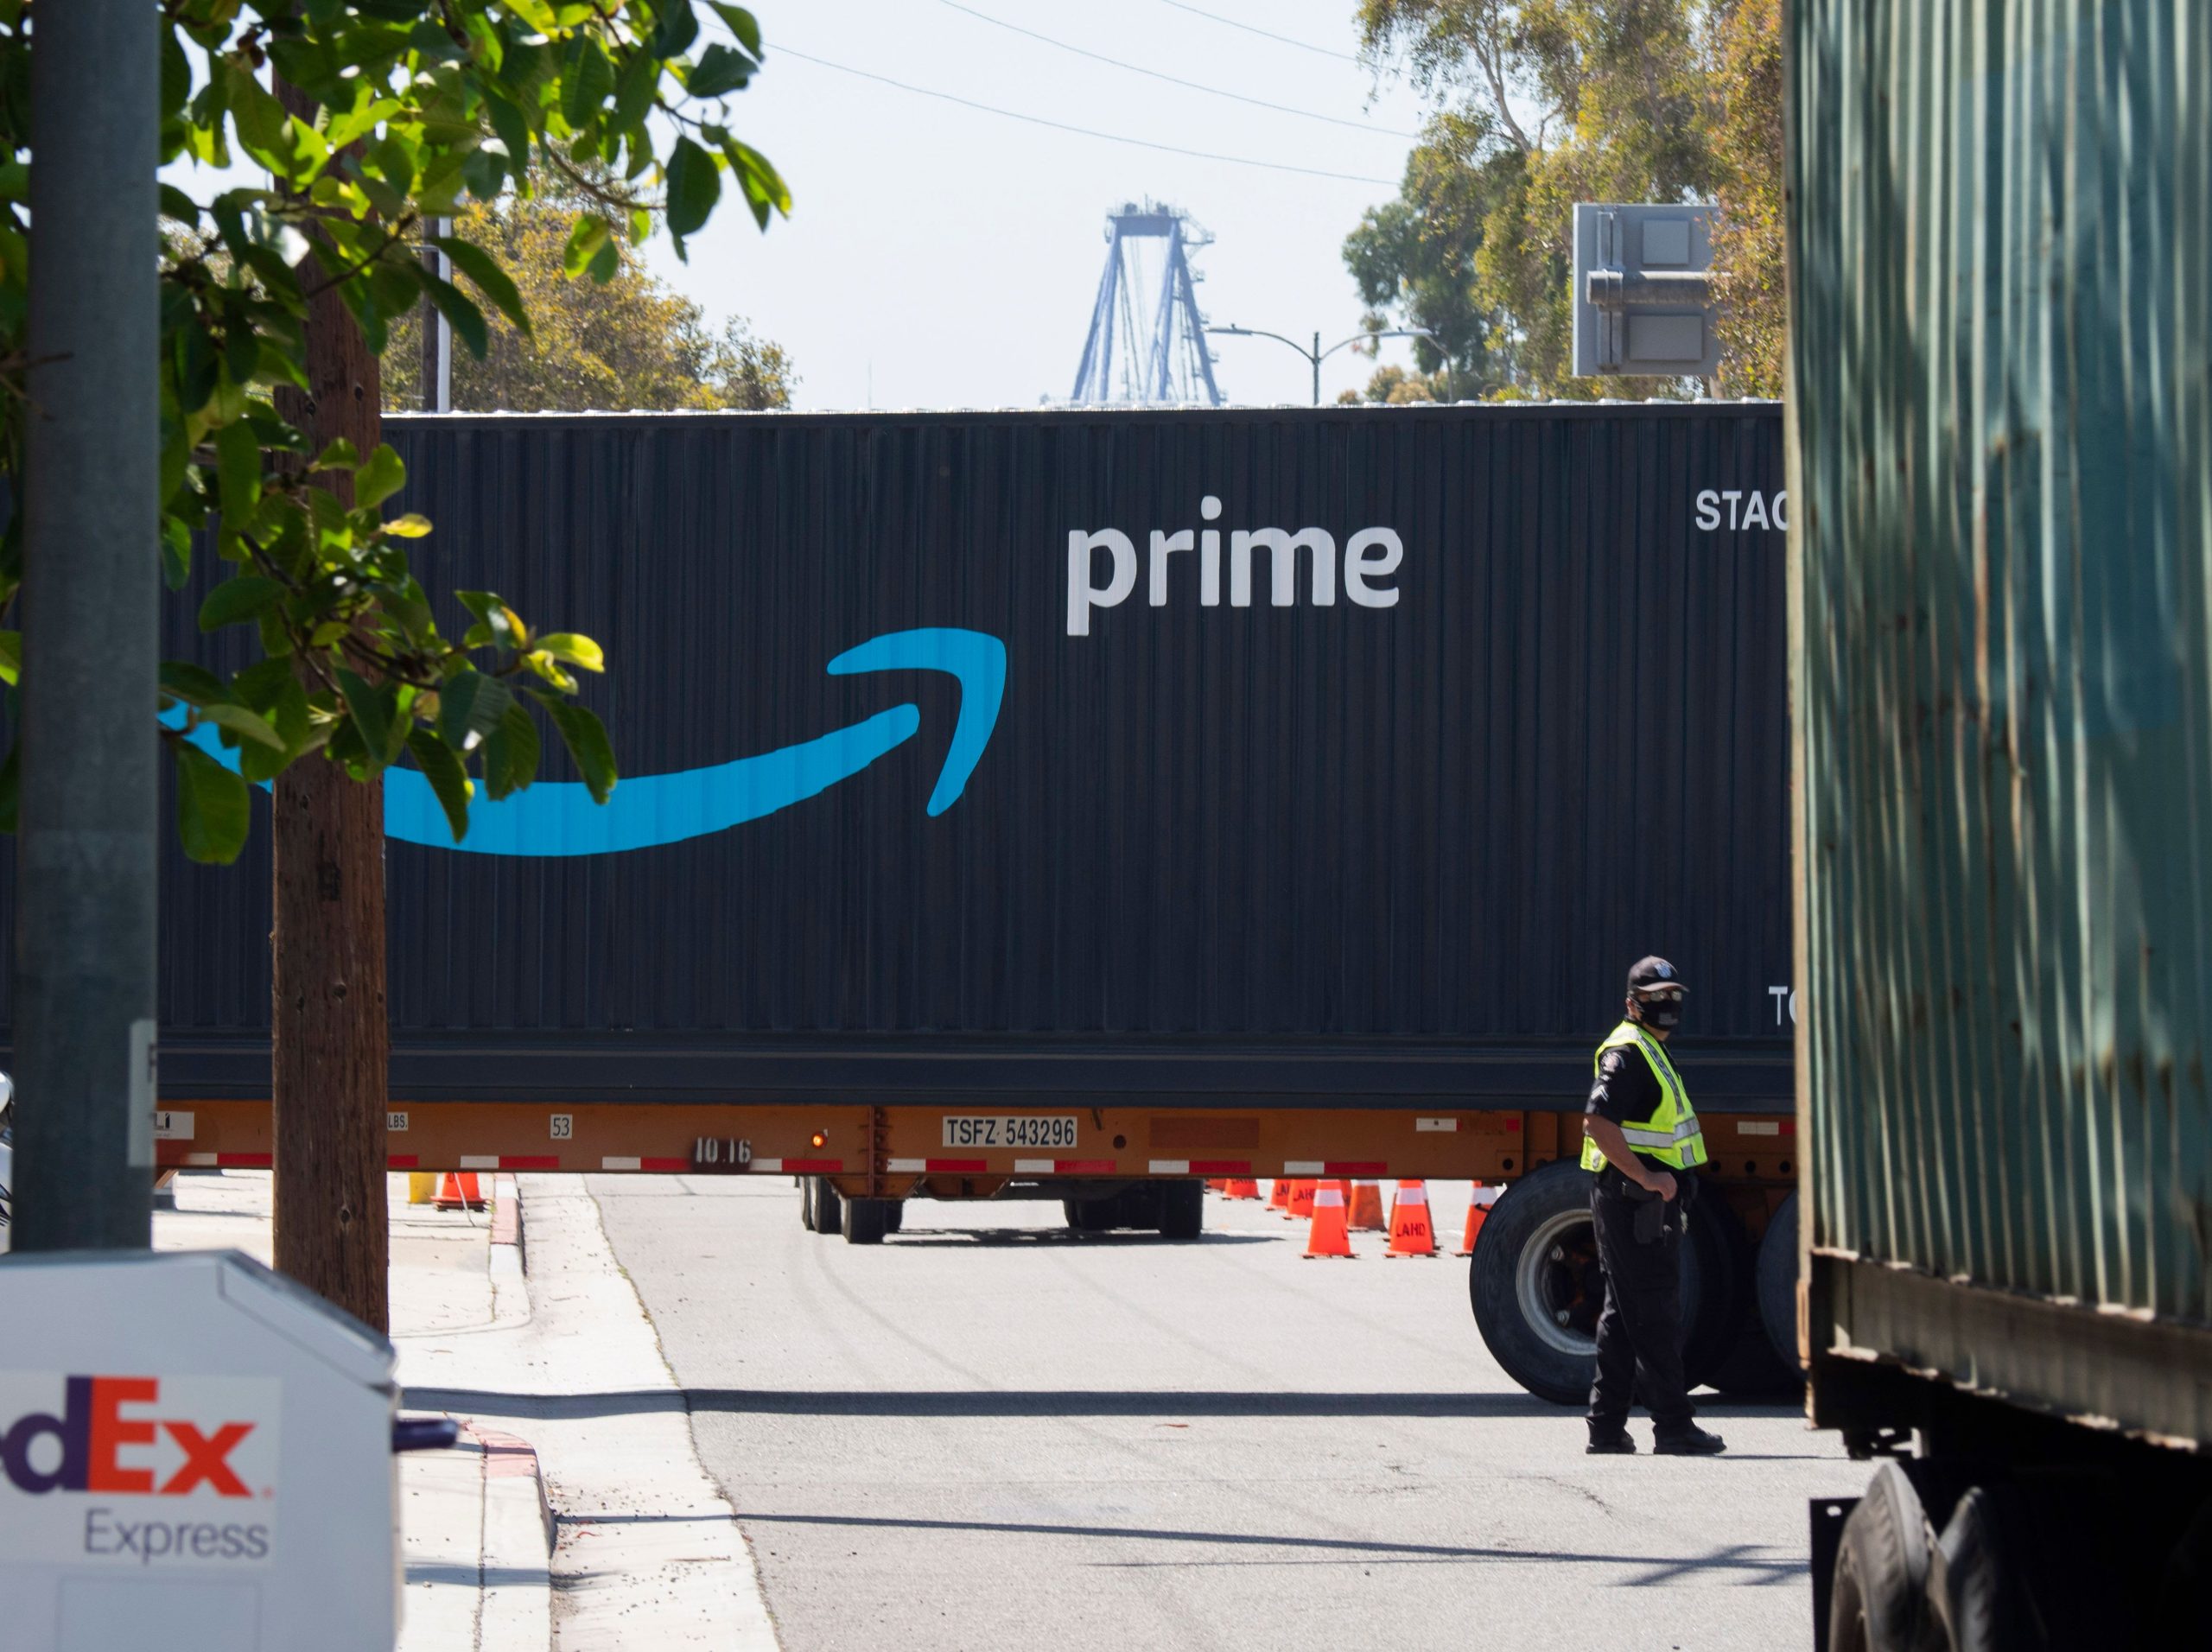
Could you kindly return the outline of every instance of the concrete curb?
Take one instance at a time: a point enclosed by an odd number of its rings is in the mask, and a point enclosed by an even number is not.
[[[551,1552],[556,1534],[537,1451],[521,1438],[463,1421],[462,1434],[481,1452],[484,1496],[478,1652],[546,1652],[551,1642]]]

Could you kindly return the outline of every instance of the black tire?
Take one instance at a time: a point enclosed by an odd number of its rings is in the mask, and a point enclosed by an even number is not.
[[[842,1199],[842,1235],[848,1244],[870,1245],[881,1243],[886,1236],[888,1200],[861,1198]]]
[[[1524,1176],[1507,1187],[1491,1211],[1470,1267],[1470,1293],[1478,1329],[1493,1357],[1514,1381],[1533,1395],[1564,1407],[1586,1402],[1594,1373],[1594,1326],[1602,1299],[1602,1279],[1588,1208],[1592,1177],[1572,1161],[1558,1161]]]
[[[886,1207],[886,1232],[891,1234],[896,1234],[901,1231],[903,1224],[903,1210],[905,1200],[892,1199],[884,1201]]]
[[[843,1230],[842,1206],[844,1202],[834,1183],[825,1177],[817,1176],[811,1179],[813,1195],[813,1223],[815,1231],[824,1236],[836,1236]]]
[[[1778,1359],[1802,1380],[1803,1373],[1798,1353],[1796,1318],[1799,1198],[1794,1191],[1773,1213],[1760,1244],[1757,1260],[1755,1293],[1758,1317],[1765,1334]]]
[[[1692,1389],[1712,1383],[1751,1311],[1749,1280],[1742,1261],[1750,1259],[1750,1247],[1740,1222],[1716,1189],[1707,1184],[1688,1211],[1684,1241],[1681,1306],[1683,1325],[1683,1365],[1686,1385]]]
[[[1158,1229],[1164,1239],[1179,1242],[1194,1242],[1201,1236],[1204,1226],[1205,1187],[1203,1181],[1178,1181],[1166,1184],[1159,1190],[1160,1221]]]
[[[814,1179],[802,1176],[797,1179],[801,1193],[800,1206],[800,1218],[803,1229],[810,1232],[817,1231],[816,1204]]]
[[[1087,1200],[1069,1198],[1062,1201],[1066,1227],[1077,1233],[1097,1233],[1109,1230],[1115,1224],[1113,1218],[1117,1201],[1112,1198]]]
[[[1928,1648],[1926,1594],[1929,1557],[1922,1503],[1901,1465],[1884,1463],[1843,1528],[1831,1592],[1827,1642],[1828,1652],[1923,1652]]]
[[[1713,1188],[1709,1187],[1691,1217],[1694,1232],[1702,1223],[1707,1242],[1717,1239],[1726,1246],[1728,1285],[1724,1320],[1713,1327],[1718,1351],[1700,1368],[1705,1384],[1723,1394],[1746,1398],[1782,1400],[1802,1390],[1802,1383],[1793,1369],[1778,1360],[1769,1343],[1758,1309],[1755,1287],[1757,1250],[1738,1216]],[[1691,1369],[1692,1351],[1686,1337],[1686,1371],[1694,1384],[1700,1372]]]

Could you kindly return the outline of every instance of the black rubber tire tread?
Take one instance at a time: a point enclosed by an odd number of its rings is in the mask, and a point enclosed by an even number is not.
[[[1594,1375],[1594,1359],[1567,1355],[1539,1339],[1523,1320],[1517,1299],[1516,1272],[1526,1242],[1551,1217],[1569,1208],[1588,1209],[1592,1177],[1571,1160],[1560,1160],[1519,1178],[1506,1188],[1491,1210],[1470,1266],[1469,1287],[1475,1321],[1487,1349],[1510,1378],[1532,1395],[1564,1407],[1586,1404]]]
[[[804,1176],[798,1179],[801,1194],[800,1205],[800,1218],[803,1229],[810,1232],[817,1230],[815,1179]]]
[[[1160,1191],[1160,1231],[1164,1239],[1178,1242],[1193,1242],[1203,1236],[1205,1187],[1203,1181],[1178,1181],[1164,1185]]]
[[[1704,1365],[1705,1384],[1723,1394],[1753,1399],[1782,1398],[1802,1392],[1802,1382],[1773,1353],[1761,1320],[1755,1290],[1757,1249],[1732,1208],[1709,1183],[1692,1217],[1693,1228],[1704,1222],[1713,1231],[1700,1237],[1723,1242],[1727,1247],[1729,1288],[1725,1326],[1719,1328],[1719,1353]],[[1694,1385],[1698,1373],[1689,1369],[1691,1356],[1686,1348],[1686,1369]]]
[[[885,1219],[886,1231],[889,1234],[896,1234],[902,1230],[904,1200],[890,1199],[883,1201],[887,1208]]]
[[[1755,1296],[1759,1320],[1777,1358],[1803,1378],[1797,1347],[1796,1304],[1799,1197],[1794,1191],[1774,1212],[1758,1247],[1755,1278]]]
[[[848,1244],[864,1245],[880,1244],[886,1236],[887,1207],[889,1202],[881,1198],[846,1198],[842,1202],[842,1234]]]
[[[1714,1188],[1707,1185],[1688,1212],[1688,1229],[1683,1237],[1684,1275],[1681,1305],[1683,1322],[1683,1369],[1687,1386],[1693,1390],[1710,1383],[1733,1344],[1738,1330],[1749,1309],[1749,1283],[1738,1258],[1748,1259],[1751,1249],[1739,1220]]]
[[[818,1176],[813,1179],[815,1231],[826,1236],[837,1235],[843,1232],[842,1198],[836,1186],[829,1179]]]
[[[1884,1463],[1844,1526],[1830,1600],[1827,1652],[1924,1652],[1932,1644],[1926,1637],[1929,1554],[1922,1503],[1900,1465]]]

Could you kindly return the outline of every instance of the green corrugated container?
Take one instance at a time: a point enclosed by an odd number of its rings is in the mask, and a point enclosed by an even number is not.
[[[1800,1029],[1812,1350],[1883,1358],[2045,1409],[2186,1440],[2212,1438],[2212,1116],[2206,1068],[2212,1000],[2212,10],[2202,0],[2017,0],[2012,4],[1798,0],[1788,10],[1793,309],[1791,536]]]

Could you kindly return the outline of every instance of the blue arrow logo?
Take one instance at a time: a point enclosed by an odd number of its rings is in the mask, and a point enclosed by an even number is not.
[[[391,839],[469,853],[534,857],[589,856],[653,847],[715,833],[776,813],[857,774],[914,735],[921,726],[918,708],[908,702],[808,741],[719,766],[621,779],[607,805],[594,804],[582,783],[540,782],[501,801],[473,801],[467,840],[455,843],[429,782],[416,771],[392,768],[385,773],[385,831]],[[902,670],[933,670],[952,674],[961,684],[961,702],[950,744],[926,809],[931,817],[943,814],[958,800],[993,732],[1003,695],[1007,656],[1002,641],[985,633],[957,628],[925,628],[883,634],[836,657],[826,668],[833,677]],[[202,725],[193,738],[212,754],[235,768],[237,753],[222,748],[213,728]],[[182,720],[179,708],[164,716],[172,725]]]

